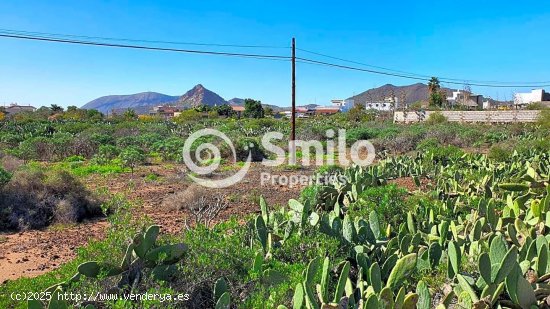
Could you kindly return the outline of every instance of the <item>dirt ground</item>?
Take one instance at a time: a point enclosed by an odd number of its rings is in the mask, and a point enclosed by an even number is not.
[[[90,239],[101,239],[108,224],[104,217],[96,220],[80,223],[69,227],[53,226],[46,229],[0,234],[0,283],[22,277],[34,277],[54,269],[75,257],[77,248],[86,245]],[[136,203],[135,215],[146,215],[162,227],[162,232],[177,233],[183,229],[185,220],[189,215],[189,211],[163,207],[163,200],[167,197],[181,191],[193,184],[188,178],[186,172],[181,166],[159,165],[142,166],[133,174],[118,174],[106,176],[93,175],[83,180],[90,190],[107,190],[108,194],[122,193],[130,200]],[[289,199],[298,197],[303,186],[297,185],[293,187],[267,182],[261,186],[262,173],[288,176],[313,175],[314,167],[304,167],[297,169],[269,168],[254,162],[250,170],[242,181],[230,187],[222,189],[221,193],[227,197],[228,207],[220,212],[216,220],[224,220],[230,217],[259,212],[258,200],[261,193],[271,206],[287,204]],[[234,173],[227,170],[228,174]]]

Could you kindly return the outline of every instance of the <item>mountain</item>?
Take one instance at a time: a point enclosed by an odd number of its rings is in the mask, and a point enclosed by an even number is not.
[[[222,97],[215,93],[207,89],[202,85],[198,84],[179,98],[176,105],[181,106],[187,108],[191,108],[196,107],[201,105],[214,106],[228,104]]]
[[[152,107],[160,105],[174,105],[186,108],[190,108],[202,105],[215,106],[229,103],[217,94],[207,89],[203,85],[198,84],[181,96],[172,96],[154,92],[146,92],[128,95],[113,95],[101,97],[85,104],[82,108],[87,109],[96,109],[104,113],[110,113],[113,111],[119,112],[129,108],[133,109],[139,114],[146,114]]]
[[[241,106],[244,105],[244,101],[246,100],[239,98],[234,98],[229,100],[228,99],[228,104],[233,105]]]
[[[428,95],[428,85],[421,83],[417,83],[412,85],[402,86],[397,86],[389,84],[376,88],[371,89],[349,98],[355,100],[355,102],[382,102],[386,98],[394,96],[399,102],[404,101],[407,105],[419,101],[427,101]],[[451,89],[442,87],[441,90],[445,91],[450,96],[453,90]]]
[[[171,96],[154,92],[145,92],[141,93],[128,95],[114,95],[104,96],[89,102],[85,104],[82,108],[87,109],[96,109],[103,113],[111,113],[112,110],[124,110],[130,108],[137,110],[143,110],[144,107],[149,107],[166,104],[177,101],[180,97],[176,96]]]

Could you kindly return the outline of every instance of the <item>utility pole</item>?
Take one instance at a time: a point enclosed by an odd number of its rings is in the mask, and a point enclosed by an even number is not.
[[[296,111],[295,100],[296,93],[295,92],[295,66],[296,62],[295,45],[295,38],[292,38],[292,54],[291,61],[292,65],[291,78],[291,105],[292,103],[291,112],[291,133],[290,140],[293,141],[295,140],[295,115]]]
[[[295,90],[295,66],[296,62],[295,43],[295,38],[292,38],[292,47],[291,68],[292,66],[291,75],[291,133],[289,143],[289,164],[292,165],[296,164],[295,131],[295,122],[296,106],[295,101],[296,97]]]

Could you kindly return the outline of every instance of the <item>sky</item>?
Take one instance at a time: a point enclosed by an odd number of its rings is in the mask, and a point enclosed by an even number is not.
[[[453,78],[470,81],[537,82],[550,81],[550,6],[547,1],[478,1],[277,1],[144,1],[140,0],[116,1],[23,1],[1,0],[0,5],[0,29],[144,40],[271,46],[263,48],[247,48],[176,45],[180,48],[289,56],[291,38],[295,37],[298,48],[372,65],[424,75]],[[234,97],[260,99],[263,103],[290,106],[290,62],[73,45],[0,38],[0,105],[15,102],[37,106],[56,104],[63,106],[80,106],[100,96],[153,91],[171,95],[180,95],[199,83],[228,100]],[[296,74],[297,104],[329,104],[331,99],[346,98],[383,84],[405,85],[417,82],[406,79],[302,63],[298,63]],[[514,92],[530,90],[525,88],[491,88],[472,86],[474,92],[502,100],[510,100]],[[298,57],[345,64],[339,61],[297,50]],[[442,84],[456,89],[464,86]]]

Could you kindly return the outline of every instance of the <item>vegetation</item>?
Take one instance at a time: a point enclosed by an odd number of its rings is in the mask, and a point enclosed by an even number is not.
[[[96,118],[51,120],[26,118],[5,120],[0,123],[0,149],[4,168],[0,169],[0,230],[40,228],[55,222],[78,222],[89,217],[107,215],[110,224],[105,239],[92,241],[78,252],[77,257],[57,270],[32,279],[20,279],[0,285],[0,295],[23,291],[112,295],[107,299],[88,301],[79,300],[15,302],[8,297],[0,299],[1,308],[63,308],[69,306],[89,308],[291,308],[544,308],[549,295],[550,165],[550,145],[544,115],[537,125],[486,126],[449,123],[436,116],[428,123],[403,126],[377,120],[375,113],[370,120],[351,121],[344,115],[298,120],[298,138],[327,141],[326,131],[345,128],[348,146],[358,140],[369,139],[375,144],[378,154],[376,166],[323,166],[315,172],[319,182],[305,188],[299,197],[282,206],[272,206],[257,191],[258,213],[220,221],[215,218],[228,204],[229,196],[197,187],[168,195],[162,202],[164,208],[187,210],[188,215],[179,234],[165,235],[150,219],[138,216],[132,205],[119,195],[103,201],[88,191],[81,181],[91,173],[130,173],[143,164],[176,164],[181,161],[181,148],[189,133],[211,126],[227,134],[236,146],[239,160],[245,159],[252,144],[254,160],[269,156],[258,143],[262,134],[271,131],[288,132],[288,121],[267,118],[233,119],[202,117],[208,112],[193,110],[203,116],[197,119],[183,118],[170,121],[122,116],[108,119]],[[145,293],[187,294],[183,299],[169,302],[147,299],[130,302],[123,295]],[[147,181],[158,181],[157,174],[148,174]],[[220,143],[214,139],[205,138],[202,142]],[[487,155],[471,149],[489,150]]]
[[[244,103],[245,109],[244,113],[244,117],[251,118],[263,118],[264,116],[264,110],[262,106],[260,101],[255,100],[251,99],[245,99]]]
[[[428,84],[429,96],[428,101],[429,99],[429,105],[433,107],[443,107],[445,100],[446,102],[446,97],[445,92],[441,90],[440,83],[439,79],[436,77],[432,77],[429,82]]]

